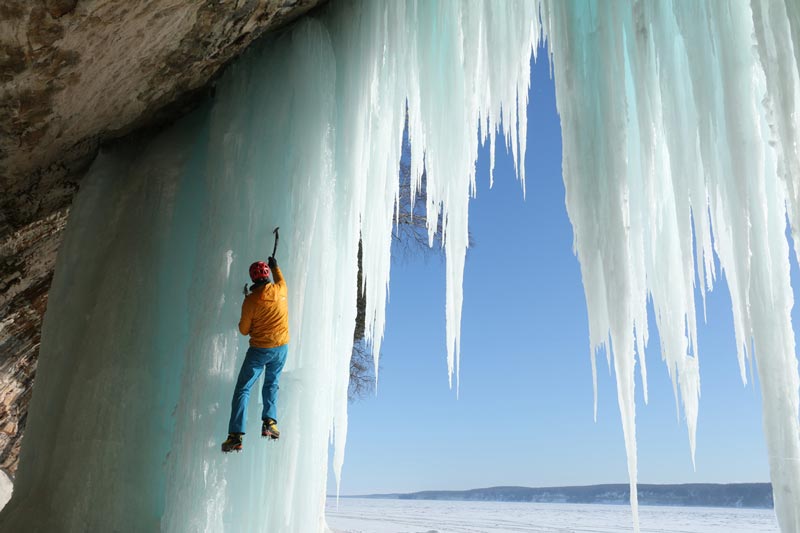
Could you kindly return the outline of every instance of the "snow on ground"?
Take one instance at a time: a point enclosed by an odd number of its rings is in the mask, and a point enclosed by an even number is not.
[[[5,507],[11,497],[13,490],[13,483],[7,475],[0,469],[0,510]]]
[[[342,498],[337,505],[335,498],[327,501],[326,520],[333,533],[513,533],[575,532],[608,533],[632,530],[631,510],[628,506],[616,505],[549,504],[529,503],[479,502],[350,499]],[[640,506],[641,533],[758,533],[779,531],[773,510]]]

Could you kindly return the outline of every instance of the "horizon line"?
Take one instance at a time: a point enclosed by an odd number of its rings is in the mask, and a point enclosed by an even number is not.
[[[411,495],[435,492],[440,493],[461,493],[485,490],[500,489],[520,489],[543,490],[607,487],[614,487],[621,486],[629,489],[631,485],[627,482],[621,483],[602,483],[579,485],[530,486],[522,485],[499,485],[466,489],[430,489],[402,492],[382,492],[351,494],[327,494],[326,497],[331,498],[344,497],[353,498],[362,497],[395,496]],[[637,483],[637,488],[654,486],[663,487],[713,486],[768,485],[772,483],[768,481],[757,481],[755,482],[697,482],[675,483]]]

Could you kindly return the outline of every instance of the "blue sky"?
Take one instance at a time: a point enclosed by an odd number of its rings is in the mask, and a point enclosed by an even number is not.
[[[464,280],[460,398],[448,387],[445,336],[445,261],[436,257],[398,257],[393,263],[378,395],[352,403],[341,494],[404,492],[431,489],[464,489],[496,485],[543,486],[627,482],[626,460],[614,378],[603,353],[598,356],[598,420],[594,423],[587,315],[578,261],[572,252],[572,229],[566,214],[561,168],[561,134],[546,54],[540,54],[539,64],[534,64],[528,112],[527,200],[514,176],[511,158],[499,148],[494,187],[489,190],[488,149],[482,150],[478,162],[478,195],[470,204],[470,229],[476,245],[468,252]],[[708,297],[708,323],[698,316],[701,381],[701,398],[697,440],[697,469],[693,472],[684,417],[678,418],[671,383],[661,359],[657,333],[653,331],[647,350],[649,405],[644,404],[637,368],[637,426],[640,483],[733,482],[768,481],[768,467],[761,423],[758,383],[742,386],[736,356],[730,301],[724,281]]]

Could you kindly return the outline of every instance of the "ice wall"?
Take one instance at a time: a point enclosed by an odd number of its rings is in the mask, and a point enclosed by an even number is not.
[[[563,165],[567,208],[572,221],[588,306],[592,352],[603,346],[613,357],[632,488],[636,481],[634,370],[638,353],[646,399],[646,376],[643,345],[647,342],[647,298],[651,296],[661,341],[661,351],[686,417],[693,455],[700,386],[696,337],[695,280],[699,278],[699,294],[711,289],[717,276],[713,260],[715,252],[731,293],[742,380],[747,382],[746,360],[754,354],[761,385],[764,421],[777,514],[782,531],[800,531],[800,432],[798,426],[798,370],[790,313],[793,303],[789,272],[789,247],[785,234],[787,217],[798,244],[800,173],[798,143],[800,8],[795,0],[710,2],[599,2],[595,1],[543,2],[543,20],[551,45],[564,148]]]
[[[44,327],[38,374],[14,496],[0,517],[3,531],[322,531],[329,438],[334,439],[336,476],[341,470],[347,424],[347,380],[356,308],[356,263],[359,234],[363,239],[370,334],[378,354],[388,278],[392,221],[406,105],[415,179],[426,162],[428,213],[443,213],[448,257],[447,302],[448,358],[451,371],[458,366],[458,337],[468,198],[473,183],[479,119],[484,137],[492,138],[501,113],[518,123],[519,134],[507,137],[516,159],[523,162],[530,55],[539,30],[533,2],[366,2],[332,2],[327,11],[257,48],[231,68],[218,85],[214,101],[160,135],[106,150],[95,162],[77,198],[61,250]],[[218,446],[225,436],[233,384],[247,344],[235,331],[248,264],[270,254],[274,226],[282,227],[278,257],[290,290],[291,351],[281,382],[279,410],[282,438],[278,443],[260,441],[258,409],[251,406],[244,454],[223,457]]]

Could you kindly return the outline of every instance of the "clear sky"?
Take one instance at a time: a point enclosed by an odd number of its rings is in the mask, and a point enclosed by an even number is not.
[[[561,168],[561,134],[546,54],[541,53],[539,63],[533,65],[528,115],[527,200],[514,176],[511,158],[499,147],[494,187],[489,190],[488,149],[484,149],[478,159],[477,198],[470,203],[470,230],[475,243],[468,253],[464,279],[460,398],[448,388],[445,337],[445,261],[436,257],[398,257],[393,263],[378,395],[350,404],[347,448],[341,490],[344,495],[441,489],[464,489],[500,485],[545,486],[628,482],[626,460],[614,378],[603,353],[598,356],[598,420],[594,422],[587,314],[578,262],[572,251],[572,229],[566,213]],[[737,363],[729,295],[723,280],[707,298],[708,322],[698,315],[701,395],[695,472],[692,467],[685,421],[677,416],[671,382],[660,356],[659,341],[651,313],[651,338],[647,349],[649,405],[644,404],[638,366],[636,388],[640,483],[733,482],[769,481],[769,473],[761,423],[759,383],[742,384]]]

